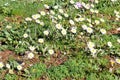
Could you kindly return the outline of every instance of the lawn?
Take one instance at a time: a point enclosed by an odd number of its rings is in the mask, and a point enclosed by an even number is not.
[[[0,80],[120,80],[120,0],[0,0],[0,75]]]

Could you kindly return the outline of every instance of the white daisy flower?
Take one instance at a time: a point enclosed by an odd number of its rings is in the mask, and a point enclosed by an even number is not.
[[[38,42],[42,44],[43,42],[44,44],[44,39],[43,38],[39,38],[38,41]]]
[[[118,0],[111,0],[112,2],[116,2]]]
[[[36,50],[35,49],[35,46],[31,46],[28,48],[32,51]]]
[[[95,20],[95,24],[97,25],[101,23],[100,22],[99,20]]]
[[[58,19],[60,19],[61,21],[62,17],[61,15],[60,15],[58,15]]]
[[[58,9],[59,13],[63,14],[64,13],[63,9],[59,9],[59,11]]]
[[[83,30],[87,30],[88,27],[86,25],[82,25]]]
[[[6,68],[10,69],[10,64],[7,63],[6,66]]]
[[[7,29],[11,29],[13,27],[9,25],[6,26]]]
[[[53,15],[55,15],[55,12],[52,10],[50,10],[50,13]]]
[[[100,20],[101,22],[105,22],[105,21],[102,17]]]
[[[93,29],[89,27],[86,28],[88,29],[86,29],[88,33],[93,33]]]
[[[94,10],[95,13],[99,13],[99,11],[98,10]]]
[[[111,42],[107,42],[107,45],[111,48],[112,47],[112,43]]]
[[[75,3],[74,0],[70,0],[70,3],[73,4]]]
[[[44,33],[44,35],[48,36],[49,35],[49,31],[47,30],[46,30],[42,33]]]
[[[74,21],[73,20],[69,20],[69,22],[71,25],[75,25]]]
[[[76,33],[77,31],[77,29],[76,31],[77,27],[72,27],[71,30],[72,33]]]
[[[33,17],[32,18],[35,20],[39,18],[40,18],[40,14],[35,14],[31,16]]]
[[[81,18],[80,16],[79,21],[84,21],[86,19],[82,17]]]
[[[90,49],[95,47],[95,43],[94,43],[90,41],[87,43],[88,48]]]
[[[66,17],[68,17],[70,16],[66,13],[64,13],[65,18]]]
[[[64,29],[62,29],[61,33],[63,34],[61,35],[66,35],[67,33],[68,32]]]
[[[44,4],[44,6],[47,10],[48,9],[50,8],[51,7],[46,4]]]
[[[31,52],[32,53],[28,53],[27,57],[30,59],[34,58],[34,54]]]
[[[54,54],[54,50],[53,49],[49,49],[48,52],[50,55]]]
[[[39,21],[41,22],[39,23],[42,27],[43,26],[45,25],[43,21]]]
[[[40,24],[40,20],[36,19],[35,22],[39,24]]]
[[[120,64],[120,59],[117,58],[115,59],[116,63]]]
[[[102,34],[106,34],[107,33],[105,29],[100,29],[100,31]]]
[[[26,33],[22,36],[25,38],[29,37],[28,36],[28,34]]]
[[[117,41],[120,45],[120,39],[117,39]]]
[[[0,62],[0,69],[4,67],[4,66],[3,62]]]
[[[90,51],[93,57],[95,57],[97,52],[97,49],[91,48],[90,47]]]
[[[62,25],[60,24],[56,24],[56,28],[58,29],[62,29]]]
[[[40,13],[43,17],[44,16],[46,15],[45,11],[41,11]]]
[[[22,66],[20,65],[18,65],[17,68],[18,70],[22,70]]]
[[[27,21],[32,21],[32,18],[28,17],[24,19]]]
[[[52,8],[57,9],[58,9],[58,5],[56,5]]]

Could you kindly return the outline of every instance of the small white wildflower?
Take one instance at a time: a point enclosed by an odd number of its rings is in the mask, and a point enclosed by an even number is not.
[[[70,0],[70,3],[72,4],[76,3],[72,0]]]
[[[86,4],[84,2],[80,3],[83,4],[81,5],[85,7]]]
[[[63,9],[59,9],[59,11],[58,9],[59,13],[63,14],[64,13]]]
[[[120,20],[118,19],[120,18],[115,18],[116,21]]]
[[[50,55],[54,54],[54,50],[53,49],[49,49],[48,52]]]
[[[105,22],[105,21],[102,17],[100,20],[101,22]]]
[[[27,57],[30,59],[34,58],[34,54],[32,53],[28,53]]]
[[[62,25],[60,24],[56,24],[56,28],[58,29],[62,29]]]
[[[95,7],[94,4],[91,4],[91,7],[94,8]]]
[[[95,43],[94,43],[90,41],[87,43],[88,48],[90,49],[95,47]]]
[[[44,44],[44,39],[43,38],[39,38],[38,41],[38,42],[42,44],[43,42]]]
[[[94,9],[93,10],[91,7],[90,12],[94,13],[95,12]]]
[[[35,14],[31,16],[33,17],[32,18],[36,20],[36,19],[40,18],[40,14]]]
[[[90,52],[91,52],[93,57],[97,56],[96,55],[97,49],[91,48],[90,47]]]
[[[53,15],[55,15],[55,12],[52,10],[50,10],[50,13]]]
[[[42,27],[43,26],[45,25],[43,21],[39,21],[41,22],[39,23]]]
[[[89,27],[87,27],[87,32],[89,33],[93,33],[93,29]]]
[[[58,15],[58,19],[60,19],[61,21],[62,17],[61,15],[60,15]]]
[[[10,64],[7,63],[6,66],[6,68],[10,69]]]
[[[112,2],[116,2],[118,0],[111,0]]]
[[[101,23],[100,22],[99,20],[95,20],[95,24],[97,25]]]
[[[46,4],[44,4],[44,7],[47,9],[51,8]]]
[[[13,27],[9,25],[6,26],[7,29],[11,29]]]
[[[28,34],[26,33],[22,36],[25,38],[29,37],[28,36]]]
[[[4,66],[3,62],[0,62],[0,69],[4,67]]]
[[[29,48],[32,52],[33,50],[34,52],[35,48],[34,46],[30,46]]]
[[[79,18],[77,18],[73,19],[77,22],[79,22]]]
[[[62,29],[61,33],[63,34],[61,35],[66,35],[67,33],[68,32],[64,29]]]
[[[14,73],[13,69],[9,69],[8,73],[13,74],[14,74]]]
[[[116,17],[119,18],[120,18],[120,15],[116,14]]]
[[[87,20],[90,24],[92,22],[91,19],[87,19]]]
[[[95,3],[98,3],[100,1],[96,0],[95,1]]]
[[[87,30],[87,26],[86,25],[82,25],[83,30]]]
[[[120,13],[118,11],[114,10],[114,13],[118,15]]]
[[[66,17],[68,17],[70,16],[66,13],[64,13],[65,18]]]
[[[40,20],[36,19],[35,22],[39,24],[40,24]]]
[[[69,20],[69,22],[71,25],[75,25],[74,21],[73,20]]]
[[[90,9],[90,4],[86,4],[84,7],[87,9]]]
[[[33,20],[29,17],[25,18],[26,21],[31,21]]]
[[[120,64],[120,59],[117,58],[115,59],[116,63]]]
[[[77,31],[77,29],[76,31],[77,27],[72,27],[71,30],[72,33],[76,33]]]
[[[94,10],[95,13],[99,13],[99,11],[98,10]]]
[[[120,45],[120,39],[117,39],[117,41]]]
[[[43,17],[44,16],[46,15],[45,11],[41,11],[40,13]]]
[[[47,30],[46,30],[42,33],[44,33],[44,35],[48,36],[49,35],[49,31]]]
[[[81,18],[80,16],[79,21],[84,21],[86,19],[82,17]]]
[[[106,34],[107,33],[105,29],[100,29],[100,31],[102,34]]]
[[[112,43],[111,42],[107,42],[107,45],[111,48],[112,47]]]
[[[20,65],[18,65],[17,68],[18,70],[22,70],[22,66]]]
[[[92,24],[88,24],[90,28],[91,27],[92,29],[93,25]]]
[[[58,5],[56,5],[52,8],[57,9],[58,9]]]

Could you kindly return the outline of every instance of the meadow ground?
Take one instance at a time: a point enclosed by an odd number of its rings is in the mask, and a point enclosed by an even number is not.
[[[120,0],[0,0],[0,75],[0,80],[120,80]]]

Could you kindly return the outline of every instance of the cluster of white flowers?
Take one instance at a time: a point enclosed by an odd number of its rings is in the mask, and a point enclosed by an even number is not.
[[[111,0],[112,2],[116,2],[118,0]]]
[[[93,57],[96,57],[97,49],[93,48],[95,47],[95,43],[94,43],[90,41],[90,42],[87,43],[87,45]]]
[[[114,14],[115,14],[117,22],[120,18],[120,13],[116,10],[114,10]]]

